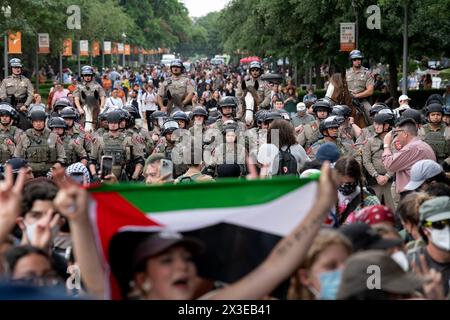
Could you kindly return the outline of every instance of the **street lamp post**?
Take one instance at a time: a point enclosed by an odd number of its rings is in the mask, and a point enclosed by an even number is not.
[[[8,76],[8,37],[7,32],[5,27],[4,44],[4,78],[7,78]],[[2,9],[5,19],[5,21],[11,17],[11,7],[9,6],[5,6],[7,7],[2,7]]]
[[[404,6],[404,20],[403,41],[403,66],[402,71],[403,75],[402,88],[402,94],[406,95],[407,94],[408,86],[408,0],[406,0]]]
[[[125,68],[125,48],[126,34],[124,33],[122,33],[123,43],[123,68]]]
[[[355,3],[355,0],[352,0],[352,6],[354,10],[355,18],[355,49],[358,49],[359,41],[358,42],[359,34],[359,23],[357,7],[357,3]]]

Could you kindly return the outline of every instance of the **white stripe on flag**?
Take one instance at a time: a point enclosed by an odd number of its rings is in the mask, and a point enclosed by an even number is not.
[[[258,205],[242,207],[226,208],[195,209],[166,212],[159,214],[146,213],[152,219],[172,230],[180,232],[185,232],[199,229],[214,225],[223,222],[232,224],[280,236],[286,236],[295,226],[299,224],[309,210],[313,206],[317,187],[317,182],[311,182],[304,186],[293,191],[270,202]]]

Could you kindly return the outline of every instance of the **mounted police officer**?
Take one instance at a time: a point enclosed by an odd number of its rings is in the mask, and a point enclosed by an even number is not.
[[[257,61],[250,62],[249,68],[250,76],[244,79],[246,87],[253,87],[257,89],[258,99],[260,104],[259,107],[265,109],[269,109],[271,101],[271,88],[269,82],[260,79],[263,72],[263,69],[261,63]],[[242,84],[239,84],[236,92],[236,96],[239,101],[239,106],[244,106],[244,92],[242,88]],[[258,85],[255,84],[258,83]]]
[[[0,164],[3,164],[13,156],[16,145],[18,142],[23,131],[15,126],[19,120],[19,116],[17,112],[10,104],[6,102],[2,102],[0,105]]]
[[[320,132],[323,136],[323,138],[314,143],[307,151],[308,156],[313,160],[314,160],[316,154],[321,145],[327,142],[331,142],[336,144],[341,155],[351,155],[352,151],[352,145],[346,142],[341,140],[338,136],[339,135],[338,131],[340,127],[344,120],[341,116],[330,116],[320,123],[319,128]]]
[[[63,143],[66,156],[66,164],[67,166],[74,163],[80,162],[87,166],[89,157],[86,151],[83,147],[81,142],[77,139],[72,139],[68,136],[64,134],[67,128],[67,125],[64,119],[60,117],[51,117],[48,121],[47,125],[49,129],[56,134],[57,134],[61,142]]]
[[[298,136],[298,140],[299,144],[303,146],[306,150],[312,145],[319,140],[320,136],[319,126],[321,122],[327,118],[331,114],[332,110],[331,104],[330,104],[329,100],[325,99],[318,99],[313,106],[313,112],[317,118],[315,121],[308,124],[303,127]]]
[[[166,111],[170,114],[173,110],[190,111],[192,108],[191,103],[195,90],[190,79],[182,74],[184,71],[184,66],[181,60],[177,59],[172,61],[170,66],[171,76],[163,82],[163,84],[158,88],[157,101],[161,111]],[[168,104],[165,107],[163,99],[168,98]]]
[[[445,138],[446,125],[442,122],[443,112],[443,108],[441,104],[436,103],[432,103],[426,107],[426,115],[428,122],[427,124],[423,125],[419,132],[419,136],[422,140],[430,145],[435,153],[438,162],[441,163],[450,156],[450,137]]]
[[[395,173],[387,171],[381,159],[384,149],[383,141],[386,134],[391,131],[394,126],[394,113],[378,113],[374,118],[373,124],[375,132],[374,136],[368,138],[367,143],[363,146],[362,153],[362,163],[367,173],[366,176],[368,185],[373,188],[380,201],[384,199],[385,205],[394,210],[395,206],[391,190],[393,178]]]
[[[88,131],[93,131],[96,127],[96,122],[99,113],[104,107],[106,96],[104,89],[99,83],[94,80],[94,69],[90,66],[83,66],[81,70],[81,76],[83,80],[82,84],[78,85],[73,94],[76,107],[81,116],[84,116],[85,130]]]
[[[144,158],[142,153],[140,152],[141,148],[137,147],[132,141],[132,139],[119,129],[119,125],[121,118],[121,114],[116,110],[112,110],[106,114],[109,131],[97,139],[93,145],[92,152],[90,158],[90,163],[89,168],[92,176],[97,177],[97,166],[100,166],[102,156],[111,156],[113,159],[112,172],[120,181],[124,181],[128,180],[125,170],[126,165],[131,162],[134,162],[133,172],[131,176],[131,180],[138,180],[142,171],[144,163]]]
[[[370,71],[366,68],[362,66],[363,54],[358,50],[354,50],[349,53],[349,58],[352,62],[352,67],[346,73],[346,79],[348,86],[348,88],[353,98],[357,99],[363,106],[366,114],[366,118],[369,119],[369,114],[371,107],[371,105],[367,99],[373,94],[374,88],[374,80],[373,76]]]
[[[65,164],[65,152],[63,144],[56,134],[49,129],[45,127],[45,122],[47,115],[44,110],[36,108],[36,109],[30,111],[29,117],[32,125],[32,127],[24,132],[21,136],[14,153],[14,157],[19,157],[25,159],[29,164],[33,171],[35,177],[46,176],[50,169],[61,167]]]
[[[9,102],[19,113],[20,118],[18,126],[21,130],[26,130],[31,127],[27,117],[28,108],[32,102],[34,90],[31,81],[22,75],[23,66],[21,60],[17,58],[12,58],[9,62],[12,74],[3,80],[0,86],[0,100]]]

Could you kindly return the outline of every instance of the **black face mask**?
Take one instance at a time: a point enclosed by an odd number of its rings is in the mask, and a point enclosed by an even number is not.
[[[358,184],[356,182],[354,183],[346,183],[339,186],[338,190],[342,195],[347,196],[353,193],[356,189]]]

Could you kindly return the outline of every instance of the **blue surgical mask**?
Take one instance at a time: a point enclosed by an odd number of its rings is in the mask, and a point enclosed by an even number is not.
[[[342,271],[340,270],[335,270],[328,272],[323,272],[319,274],[320,288],[320,300],[336,300],[338,289],[340,284]]]

